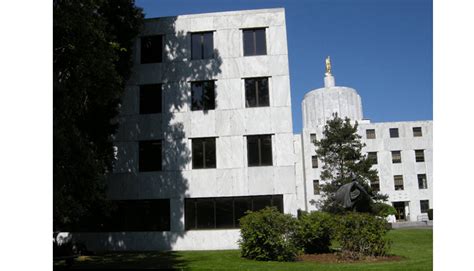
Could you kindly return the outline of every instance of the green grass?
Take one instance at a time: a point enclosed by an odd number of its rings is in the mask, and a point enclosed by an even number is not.
[[[103,256],[83,257],[74,263],[74,268],[92,268],[96,267],[107,268],[174,268],[186,270],[307,270],[432,270],[433,261],[432,260],[432,246],[433,242],[431,229],[401,229],[397,230],[393,230],[388,233],[389,238],[393,240],[392,248],[390,253],[393,255],[403,256],[403,260],[390,262],[368,263],[323,264],[311,262],[260,262],[241,258],[238,250],[217,251],[156,252],[112,253]],[[56,265],[58,267],[63,264],[60,263]]]

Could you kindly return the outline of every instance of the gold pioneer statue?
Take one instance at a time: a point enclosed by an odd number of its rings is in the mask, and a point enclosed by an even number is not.
[[[325,61],[326,65],[326,73],[327,75],[331,74],[331,67],[330,56],[328,56]]]

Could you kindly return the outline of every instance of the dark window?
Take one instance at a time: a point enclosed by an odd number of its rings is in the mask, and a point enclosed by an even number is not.
[[[377,153],[378,152],[368,152],[367,159],[368,159],[372,162],[371,163],[375,165],[378,164]]]
[[[395,190],[404,190],[403,177],[402,175],[396,175],[394,176]]]
[[[162,111],[162,88],[161,84],[152,84],[148,85],[140,85],[140,114],[144,114],[161,113]]]
[[[193,169],[212,168],[216,168],[216,157],[215,138],[193,138],[192,141],[192,165]]]
[[[317,140],[316,134],[315,133],[311,133],[310,136],[310,141],[311,143],[315,143]]]
[[[269,95],[268,78],[249,78],[245,80],[245,95],[246,107],[262,107],[269,106]]]
[[[152,200],[120,200],[114,201],[116,208],[112,213],[108,222],[105,230],[112,231],[170,231],[170,199],[154,199]]]
[[[417,175],[418,181],[419,190],[420,189],[426,189],[428,188],[427,183],[427,179],[426,174],[419,174]]]
[[[424,154],[424,150],[415,150],[415,156],[416,162],[423,162],[425,161]]]
[[[369,139],[375,139],[376,137],[375,129],[366,129],[366,138]]]
[[[313,180],[313,187],[314,195],[320,195],[320,184],[319,180]]]
[[[376,177],[378,178],[370,182],[371,189],[375,192],[379,192],[380,190],[380,182],[378,176]]]
[[[429,200],[420,200],[420,207],[421,213],[427,213],[429,209]]]
[[[214,81],[202,81],[198,82],[191,82],[192,109],[193,111],[200,110],[211,110],[215,109],[215,85]]]
[[[399,136],[399,132],[398,128],[390,128],[390,130],[389,128],[390,138],[398,138]]]
[[[312,168],[318,168],[318,159],[316,155],[312,156]]]
[[[244,56],[262,55],[266,55],[266,45],[265,28],[257,28],[255,29],[244,29],[243,32],[244,54]]]
[[[157,63],[162,62],[163,46],[163,36],[161,35],[155,35],[157,36],[152,36],[142,37],[141,40],[141,62],[142,64],[151,63]]]
[[[139,141],[139,171],[143,172],[146,171],[162,171],[162,144],[160,140],[156,140],[152,141]]]
[[[422,128],[420,127],[413,127],[413,136],[416,137],[422,137]]]
[[[265,196],[231,197],[211,198],[185,198],[185,226],[186,230],[199,229],[232,228],[239,228],[239,219],[244,216],[247,211],[257,211],[269,206],[275,206],[279,211],[283,213],[283,195],[267,195]]]
[[[399,163],[403,162],[401,160],[401,151],[393,151],[391,152],[392,156],[392,163]]]
[[[247,136],[248,163],[248,166],[272,166],[272,150],[271,135],[256,135],[254,136]]]
[[[213,52],[214,48],[213,43],[213,32],[202,32],[200,33],[192,33],[191,35],[192,49],[192,58],[193,60],[198,59],[206,59],[213,58]]]

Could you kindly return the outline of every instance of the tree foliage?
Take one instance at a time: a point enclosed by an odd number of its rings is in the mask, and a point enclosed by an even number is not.
[[[143,17],[142,10],[134,6],[134,0],[86,0],[82,1],[54,0],[53,5],[53,127],[53,170],[54,228],[58,230],[75,224],[79,221],[92,217],[93,211],[98,211],[104,206],[105,190],[105,174],[111,170],[114,155],[112,137],[118,126],[113,120],[118,114],[120,98],[131,72],[132,43],[142,27]]]
[[[323,198],[319,204],[322,210],[333,213],[338,213],[343,211],[343,207],[334,200],[335,193],[342,185],[350,183],[355,177],[374,200],[385,200],[387,196],[379,194],[371,189],[369,182],[378,180],[377,170],[372,168],[372,162],[361,151],[366,145],[360,141],[361,136],[357,134],[358,124],[356,121],[352,126],[350,119],[346,118],[343,120],[335,114],[332,119],[327,121],[323,131],[323,139],[315,141],[316,150],[316,154],[323,164],[321,174]]]

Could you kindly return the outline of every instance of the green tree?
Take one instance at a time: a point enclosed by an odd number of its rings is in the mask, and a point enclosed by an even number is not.
[[[357,134],[358,123],[356,122],[352,125],[350,119],[346,118],[343,120],[335,114],[332,119],[327,121],[323,131],[323,139],[315,141],[316,150],[316,154],[323,164],[321,174],[322,183],[321,188],[323,195],[322,199],[319,203],[322,210],[333,213],[339,213],[344,211],[341,205],[334,200],[335,192],[343,185],[351,182],[355,178],[365,189],[374,200],[386,200],[387,196],[374,191],[370,187],[369,182],[378,180],[377,170],[372,168],[372,162],[361,151],[366,145],[360,141],[361,136]]]
[[[111,170],[114,157],[112,139],[118,125],[114,119],[118,113],[121,98],[126,82],[131,74],[133,41],[140,31],[143,21],[143,11],[136,7],[133,0],[85,0],[81,1],[55,0],[53,4],[53,178],[53,203],[54,229],[59,230],[71,227],[92,218],[105,208],[105,175]]]

